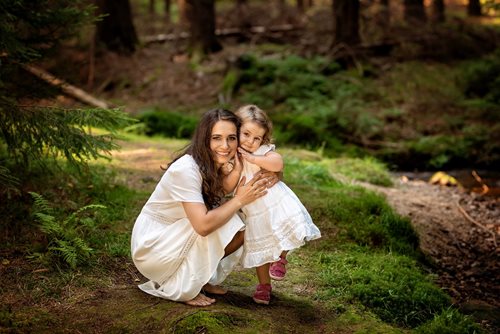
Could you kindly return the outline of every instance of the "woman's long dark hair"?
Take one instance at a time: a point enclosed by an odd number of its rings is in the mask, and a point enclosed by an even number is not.
[[[213,126],[220,120],[232,122],[236,126],[237,132],[237,138],[239,138],[240,120],[233,112],[225,109],[214,109],[205,113],[202,117],[194,133],[190,144],[178,154],[176,158],[169,164],[169,166],[178,159],[185,154],[191,155],[199,167],[202,178],[202,194],[208,209],[212,209],[220,205],[221,200],[224,195],[221,172],[218,168],[214,159],[213,153],[210,148],[210,144]]]

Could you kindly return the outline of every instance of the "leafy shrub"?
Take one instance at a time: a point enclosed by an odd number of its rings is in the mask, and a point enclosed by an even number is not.
[[[399,256],[394,254],[368,253],[366,249],[355,250],[351,249],[348,253],[338,252],[334,254],[323,254],[320,258],[322,268],[319,275],[326,287],[328,295],[349,301],[358,301],[369,308],[383,320],[387,322],[410,327],[415,327],[431,319],[435,313],[439,313],[450,304],[450,299],[444,292],[434,285],[430,279],[420,272],[415,261],[405,256]]]
[[[42,196],[34,192],[29,192],[34,200],[33,214],[39,224],[40,230],[46,237],[48,244],[46,250],[48,254],[34,254],[41,259],[46,255],[60,263],[68,265],[73,269],[90,257],[93,251],[85,241],[84,236],[87,231],[95,227],[94,221],[91,217],[82,215],[85,211],[99,209],[104,209],[105,207],[101,205],[87,205],[79,209],[66,217],[56,217],[54,210]]]
[[[161,135],[174,138],[190,138],[194,132],[198,121],[195,117],[185,115],[180,113],[164,111],[155,108],[155,109],[150,110],[143,113],[139,116],[139,120],[145,124],[145,134],[149,136],[156,135]]]
[[[239,89],[244,102],[256,104],[267,110],[274,124],[276,141],[280,143],[297,144],[312,147],[323,147],[328,151],[343,151],[342,141],[373,136],[377,135],[381,128],[381,122],[373,115],[367,112],[363,100],[363,96],[373,90],[366,88],[367,84],[358,75],[348,72],[340,72],[340,65],[320,57],[309,59],[293,56],[289,56],[282,59],[258,59],[253,56],[243,56],[240,65],[240,77],[234,89]]]
[[[500,49],[498,49],[493,54],[476,61],[466,63],[463,68],[463,78],[464,92],[466,96],[472,98],[479,97],[496,104],[500,104]]]

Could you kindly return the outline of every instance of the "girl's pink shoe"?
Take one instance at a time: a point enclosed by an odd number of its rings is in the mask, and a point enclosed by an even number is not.
[[[270,275],[270,277],[274,280],[280,281],[284,279],[286,273],[286,269],[285,265],[289,263],[288,262],[285,258],[279,258],[281,259],[271,264],[269,271]]]
[[[253,296],[253,299],[256,303],[268,305],[270,301],[272,288],[270,284],[258,284],[256,288],[256,290]]]

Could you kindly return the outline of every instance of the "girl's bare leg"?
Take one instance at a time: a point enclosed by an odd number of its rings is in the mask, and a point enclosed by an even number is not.
[[[282,251],[282,253],[280,255],[281,258],[286,259],[286,258],[288,251]]]
[[[267,263],[256,268],[256,272],[259,283],[260,284],[270,284],[271,282],[271,280],[269,272],[270,263]]]
[[[225,257],[231,254],[237,250],[243,245],[244,239],[244,231],[238,231],[233,238],[226,247],[225,250],[224,257]]]

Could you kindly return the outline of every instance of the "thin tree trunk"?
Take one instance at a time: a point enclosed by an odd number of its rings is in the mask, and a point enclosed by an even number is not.
[[[468,15],[471,16],[481,16],[482,14],[481,5],[480,0],[469,0],[467,10]]]
[[[405,21],[411,24],[415,23],[416,22],[425,22],[427,21],[427,17],[425,11],[423,0],[404,0],[404,15]]]
[[[360,5],[359,0],[332,0],[333,8],[334,34],[334,44],[343,43],[349,45],[354,45],[359,44],[360,40],[359,29],[359,15]]]
[[[297,0],[297,8],[300,13],[304,13],[305,11],[305,1],[303,0]]]
[[[171,18],[171,0],[164,0],[164,13],[166,22],[170,22]]]
[[[114,51],[120,53],[129,54],[135,51],[138,40],[135,28],[133,24],[130,4],[129,0],[97,0],[97,4],[100,14],[107,14],[104,18],[96,23],[96,47],[100,43],[104,44],[108,50]]]
[[[148,11],[150,15],[154,15],[155,13],[155,6],[156,8],[155,0],[149,0],[148,9]]]
[[[432,4],[433,12],[433,21],[440,23],[444,22],[445,20],[445,7],[444,0],[433,0]]]
[[[389,0],[381,0],[380,3],[381,7],[380,12],[380,21],[381,23],[384,27],[385,28],[389,27],[391,18],[390,5]]]
[[[186,16],[188,20],[190,29],[190,43],[191,53],[194,55],[201,55],[218,51],[222,49],[221,45],[218,41],[215,34],[215,4],[214,0],[185,0],[186,8]]]

